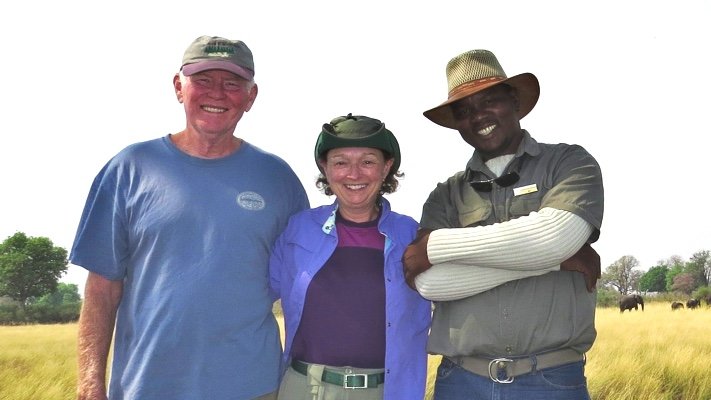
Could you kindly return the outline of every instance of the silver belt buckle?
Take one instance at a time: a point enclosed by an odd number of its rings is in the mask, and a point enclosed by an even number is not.
[[[368,375],[366,374],[344,374],[343,377],[344,375],[343,387],[346,389],[367,389],[368,387]],[[363,378],[363,382],[362,386],[358,386],[349,384],[349,378],[355,378],[357,377],[361,377]]]
[[[503,380],[498,378],[498,370],[502,369],[506,370],[507,363],[513,362],[514,360],[506,358],[497,358],[489,361],[488,371],[490,379],[495,382],[505,384],[511,383],[514,381],[514,377],[509,377],[507,372],[506,379]]]

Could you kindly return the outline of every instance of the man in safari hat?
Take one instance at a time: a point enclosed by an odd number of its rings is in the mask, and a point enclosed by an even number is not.
[[[455,174],[434,189],[424,205],[418,236],[405,252],[403,260],[407,282],[426,298],[436,301],[428,347],[428,352],[443,355],[437,377],[434,397],[441,400],[474,399],[589,399],[584,372],[584,355],[591,347],[596,336],[594,318],[596,301],[595,284],[600,272],[600,256],[588,245],[598,239],[603,215],[603,184],[599,165],[587,151],[578,145],[538,143],[519,123],[534,108],[539,96],[539,82],[531,72],[507,77],[494,54],[485,50],[472,50],[454,57],[447,65],[448,99],[423,114],[438,125],[455,130],[475,150],[464,170]]]
[[[305,191],[291,168],[281,159],[258,148],[234,135],[238,122],[251,108],[257,96],[252,53],[243,41],[201,35],[185,50],[180,71],[173,76],[174,92],[186,115],[184,130],[126,147],[108,162],[93,181],[69,259],[89,271],[79,325],[79,362],[77,399],[84,400],[209,400],[275,400],[280,377],[281,340],[268,289],[268,264],[270,248],[292,214],[309,207]],[[113,339],[113,352],[108,394],[105,388],[108,354]]]

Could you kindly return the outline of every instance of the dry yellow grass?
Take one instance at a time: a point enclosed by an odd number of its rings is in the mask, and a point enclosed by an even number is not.
[[[588,357],[587,372],[590,390],[594,400],[711,400],[711,310],[705,307],[700,309],[671,311],[669,303],[650,303],[643,312],[637,311],[620,313],[618,309],[598,309],[596,319],[598,337]]]
[[[586,372],[593,400],[711,400],[711,309],[671,311],[668,303],[650,303],[644,312],[636,311],[620,314],[618,309],[597,309],[598,339],[588,357]],[[60,325],[13,327],[0,327],[0,400],[69,400],[74,398],[76,374],[76,324]],[[439,357],[431,356],[430,361],[430,375],[427,400],[431,399],[431,388]]]
[[[59,325],[0,326],[0,399],[7,400],[58,400],[74,398],[77,368],[76,363],[76,344],[77,324]]]

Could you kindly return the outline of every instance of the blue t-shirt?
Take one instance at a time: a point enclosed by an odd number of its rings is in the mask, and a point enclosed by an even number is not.
[[[244,142],[234,154],[218,159],[201,159],[183,153],[166,137],[128,146],[106,164],[93,182],[70,256],[71,262],[112,280],[124,280],[123,293],[117,316],[110,388],[110,399],[250,399],[278,389],[280,345],[278,325],[271,312],[272,303],[268,290],[268,260],[271,247],[293,213],[308,208],[308,201],[303,187],[290,167],[281,159]]]

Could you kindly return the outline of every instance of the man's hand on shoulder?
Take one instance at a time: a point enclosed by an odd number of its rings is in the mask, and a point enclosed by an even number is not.
[[[427,254],[427,247],[429,236],[432,231],[431,229],[419,229],[416,237],[410,245],[406,249],[402,258],[405,279],[408,285],[414,290],[416,290],[415,281],[416,276],[430,268],[432,265],[429,260]]]
[[[586,242],[578,251],[577,253],[561,263],[560,268],[561,270],[576,271],[584,274],[587,289],[590,293],[596,287],[596,281],[601,277],[601,264],[599,254]]]

